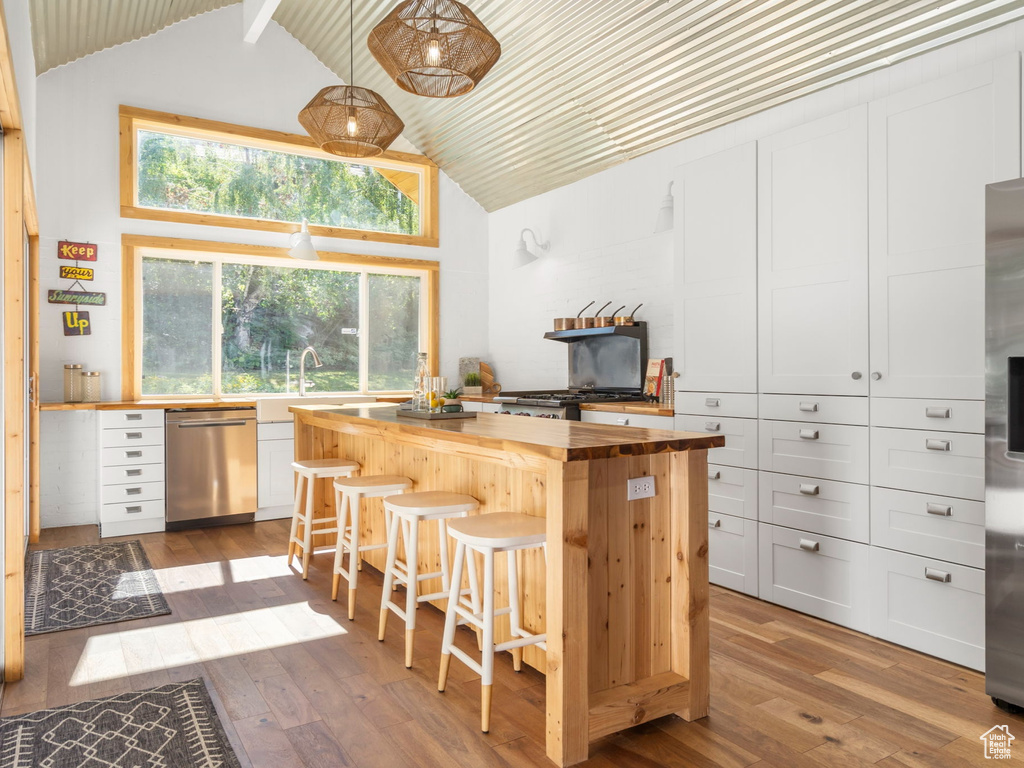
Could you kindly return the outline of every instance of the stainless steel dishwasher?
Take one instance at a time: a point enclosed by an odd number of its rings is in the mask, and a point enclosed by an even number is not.
[[[166,529],[171,530],[237,523],[252,522],[257,505],[257,434],[255,408],[240,408],[169,410],[166,415]]]

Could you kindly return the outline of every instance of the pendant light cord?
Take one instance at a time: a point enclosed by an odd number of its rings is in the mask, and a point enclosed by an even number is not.
[[[353,42],[354,38],[354,23],[353,10],[354,0],[350,0],[350,77],[349,86],[354,86],[354,46]]]

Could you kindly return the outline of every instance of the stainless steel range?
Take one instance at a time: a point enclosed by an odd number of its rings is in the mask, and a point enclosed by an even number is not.
[[[552,419],[580,420],[580,405],[586,403],[642,401],[643,376],[646,369],[648,348],[646,322],[633,325],[548,332],[544,337],[568,344],[568,388],[550,391],[503,392],[493,400],[501,405],[500,413]]]

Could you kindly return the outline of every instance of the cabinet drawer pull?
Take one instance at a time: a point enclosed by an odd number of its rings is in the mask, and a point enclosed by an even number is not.
[[[705,429],[710,432],[716,432],[720,431],[721,427],[720,422],[712,422],[708,421],[710,422],[705,422]]]
[[[126,508],[126,513],[131,514],[142,513],[142,506],[130,506]]]
[[[720,398],[705,398],[705,407],[720,407]]]
[[[931,439],[926,439],[926,447],[928,450],[949,452],[951,446],[951,441],[947,440]]]
[[[124,434],[126,439],[132,440],[137,439],[141,439],[143,435],[141,432],[125,432]]]
[[[616,423],[620,425],[628,425],[630,420],[626,417],[620,417],[616,419]]]
[[[141,476],[143,471],[141,468],[134,468],[125,470],[126,476],[133,477]]]
[[[125,454],[125,458],[141,458],[143,453],[141,450],[129,450],[124,452]]]
[[[927,503],[926,508],[927,513],[932,515],[948,517],[952,516],[952,507],[948,505],[944,505],[935,503]]]
[[[799,547],[803,550],[809,552],[817,552],[820,550],[820,546],[819,542],[814,541],[806,539],[801,539],[799,543]]]
[[[708,480],[719,480],[721,477],[721,470],[708,470]]]
[[[807,484],[800,484],[799,491],[801,494],[814,496],[820,494],[820,489],[819,485]]]
[[[720,528],[721,526],[721,519],[716,519],[711,525],[711,527],[716,528]]]
[[[943,571],[927,567],[925,569],[925,575],[927,579],[937,581],[944,583],[951,583],[951,573]]]
[[[799,403],[799,410],[803,412],[817,412],[818,410],[819,404],[815,402],[809,402],[803,401]]]
[[[815,440],[819,439],[819,431],[810,429],[801,429],[799,432],[800,439]]]
[[[126,488],[125,491],[126,495],[140,495],[143,489],[140,487],[133,487],[131,488]]]
[[[124,415],[127,421],[135,421],[142,420],[143,416],[141,413],[129,413]]]
[[[933,407],[926,407],[925,414],[927,418],[932,418],[947,419],[951,418],[951,408]]]

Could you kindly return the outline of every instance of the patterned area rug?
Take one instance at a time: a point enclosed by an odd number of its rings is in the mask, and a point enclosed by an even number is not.
[[[240,764],[226,737],[203,680],[191,681],[0,719],[0,764],[5,768],[102,768],[108,766],[148,768],[240,768]]]
[[[139,541],[128,541],[31,552],[28,557],[25,606],[26,636],[171,613],[146,555]]]

